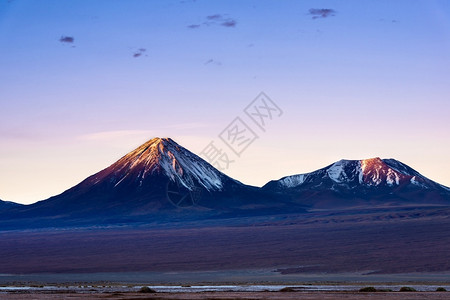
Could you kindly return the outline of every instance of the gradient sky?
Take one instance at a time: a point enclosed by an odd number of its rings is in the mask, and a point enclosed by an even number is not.
[[[396,158],[439,183],[450,186],[450,1],[278,1],[188,1],[0,0],[0,199],[24,203],[31,203],[58,194],[112,163],[150,138],[168,136],[198,155],[211,140],[225,148],[217,136],[237,115],[247,122],[243,110],[262,90],[284,111],[283,115],[268,124],[266,132],[257,131],[259,138],[224,172],[246,184],[260,185],[283,176],[313,171],[340,159]],[[311,14],[309,9],[332,9],[331,13]]]

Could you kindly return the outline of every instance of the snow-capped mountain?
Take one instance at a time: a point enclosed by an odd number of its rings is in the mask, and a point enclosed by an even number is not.
[[[79,184],[60,195],[37,203],[36,206],[47,205],[53,206],[57,203],[60,203],[59,207],[70,206],[72,210],[83,211],[85,207],[91,208],[97,205],[99,209],[116,210],[119,214],[131,209],[138,214],[142,214],[163,209],[195,207],[208,207],[212,204],[209,199],[212,195],[216,197],[228,193],[230,189],[238,191],[247,187],[243,184],[223,174],[201,158],[179,145],[170,138],[155,138],[150,140],[124,156],[107,168],[89,177]]]
[[[123,157],[108,168],[88,178],[86,183],[95,185],[106,180],[111,187],[118,188],[128,182],[132,182],[141,188],[144,185],[146,180],[156,175],[160,175],[168,177],[171,181],[190,191],[201,188],[211,192],[222,190],[226,182],[232,181],[236,184],[241,184],[223,174],[201,158],[179,145],[169,138],[154,138]]]
[[[169,138],[154,138],[124,156],[107,168],[89,177],[77,185],[61,194],[25,207],[9,211],[8,217],[23,218],[45,217],[52,221],[60,219],[78,219],[82,221],[88,218],[94,218],[96,223],[107,223],[113,220],[123,221],[124,219],[135,220],[150,219],[190,216],[202,216],[263,214],[268,211],[293,210],[304,211],[299,205],[295,206],[283,200],[284,196],[266,192],[258,188],[242,184],[219,171],[203,159],[181,146]]]
[[[450,203],[450,189],[430,180],[408,166],[394,159],[381,159],[377,157],[363,160],[341,160],[326,167],[310,173],[288,176],[266,184],[263,189],[280,193],[288,193],[293,197],[313,206],[333,206],[360,205],[369,202],[386,201],[383,203],[395,203],[404,202],[429,204]],[[336,197],[342,200],[335,201]]]

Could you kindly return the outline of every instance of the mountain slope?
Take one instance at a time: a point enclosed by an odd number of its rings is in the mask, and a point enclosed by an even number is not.
[[[8,211],[8,215],[0,219],[19,220],[32,220],[33,224],[58,226],[60,222],[81,223],[95,223],[99,224],[142,221],[147,222],[188,218],[193,219],[223,216],[233,216],[271,213],[275,211],[297,210],[303,212],[299,206],[293,206],[282,200],[283,196],[265,192],[258,188],[245,185],[227,176],[196,155],[179,145],[170,138],[154,138],[124,156],[109,167],[91,176],[72,188],[59,195],[37,203]]]
[[[262,188],[267,191],[288,194],[297,202],[320,208],[326,208],[367,205],[393,204],[397,205],[416,204],[450,204],[450,189],[430,180],[405,164],[393,159],[372,158],[364,160],[341,160],[326,167],[310,173],[288,176],[268,183]]]
[[[24,205],[17,203],[8,201],[4,201],[0,200],[0,212],[8,210],[12,208],[16,208]]]

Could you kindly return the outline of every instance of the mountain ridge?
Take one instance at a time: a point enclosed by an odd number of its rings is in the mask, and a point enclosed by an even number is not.
[[[406,175],[410,177],[409,179],[413,181],[418,177],[423,181],[431,182],[436,185],[450,191],[450,188],[435,182],[422,175],[422,174],[403,163],[395,159],[382,159],[378,157],[373,158],[357,160],[342,159],[323,168],[310,172],[285,176],[277,180],[272,180],[265,184],[266,186],[269,182],[278,181],[286,187],[293,187],[303,183],[307,176],[325,170],[330,179],[337,183],[342,183],[344,179],[348,179],[348,174],[346,174],[342,168],[353,164],[356,169],[359,183],[369,183],[369,184],[378,185],[383,182],[383,181],[389,185],[399,185],[401,179],[405,179]],[[371,178],[371,183],[367,179],[371,173],[376,173],[378,176],[381,170],[384,180],[373,175]],[[389,169],[382,169],[387,166]]]
[[[62,223],[81,224],[93,223],[98,224],[137,222],[154,222],[190,219],[233,218],[244,216],[304,213],[311,209],[334,209],[339,208],[417,205],[450,205],[450,189],[430,180],[402,162],[392,159],[375,158],[360,160],[341,160],[313,172],[282,177],[278,180],[273,180],[261,187],[245,185],[221,172],[200,157],[168,138],[153,138],[123,156],[108,167],[88,177],[78,184],[58,195],[29,205],[10,205],[0,211],[0,227],[2,220],[11,225],[18,220],[22,220],[25,224],[31,220],[33,225],[58,226]]]
[[[0,212],[6,210],[16,207],[19,207],[24,205],[22,204],[10,201],[5,201],[0,199]]]
[[[362,160],[341,160],[313,172],[293,175],[283,177],[278,180],[273,180],[264,185],[263,189],[281,193],[287,193],[296,198],[316,198],[322,200],[321,198],[328,198],[327,203],[333,198],[341,204],[346,205],[341,199],[346,197],[348,205],[359,204],[364,200],[375,200],[379,202],[385,199],[387,203],[395,202],[399,204],[410,201],[410,203],[450,204],[450,189],[429,179],[407,165],[395,159],[382,159],[376,157]],[[317,206],[311,199],[308,205]]]

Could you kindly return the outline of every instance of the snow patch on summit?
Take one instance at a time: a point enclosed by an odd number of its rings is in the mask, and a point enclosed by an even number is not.
[[[348,180],[348,178],[345,172],[344,168],[347,163],[347,161],[343,160],[341,160],[331,165],[331,167],[326,170],[328,177],[332,180],[337,183],[341,183]]]
[[[119,160],[115,165],[115,173],[120,174],[123,169],[127,169],[126,174],[114,185],[116,186],[120,184],[124,178],[133,173],[137,176],[136,180],[141,184],[148,174],[152,174],[156,172],[162,172],[172,180],[179,183],[186,188],[190,190],[195,190],[200,185],[209,191],[217,191],[223,189],[223,184],[222,179],[226,176],[199,157],[179,145],[172,140],[167,138],[155,138],[144,144]],[[136,168],[139,172],[133,172]]]

